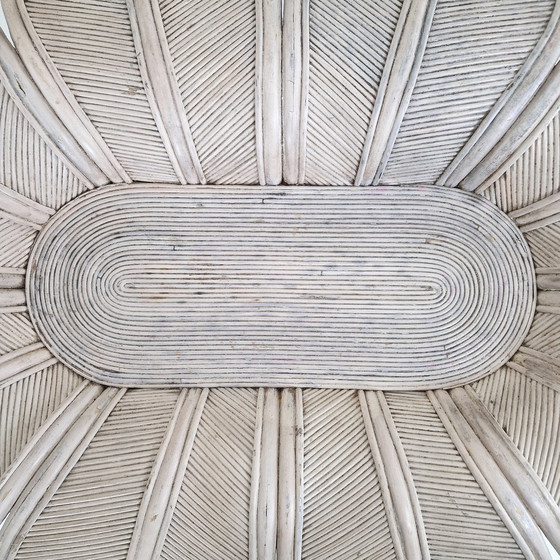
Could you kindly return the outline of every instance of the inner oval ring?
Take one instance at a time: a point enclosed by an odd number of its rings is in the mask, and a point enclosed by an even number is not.
[[[78,197],[54,215],[40,233],[31,252],[26,287],[31,317],[46,346],[58,359],[82,375],[103,384],[128,387],[227,386],[323,387],[400,390],[447,388],[474,381],[502,366],[521,345],[535,312],[535,276],[529,248],[517,226],[493,204],[478,195],[444,187],[284,187],[190,186],[133,184],[102,187]]]

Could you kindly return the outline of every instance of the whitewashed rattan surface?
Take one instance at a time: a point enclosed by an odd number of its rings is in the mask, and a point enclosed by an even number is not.
[[[560,1],[549,0],[1,0],[15,48],[0,34],[0,554],[1,560],[357,560],[549,560],[548,545],[560,549]],[[216,267],[230,250],[228,282],[199,278],[195,295],[185,246],[212,249],[204,266]],[[443,331],[459,354],[442,369],[423,361],[422,348],[436,356]],[[440,298],[423,276],[430,266],[453,273]],[[382,252],[419,232],[428,229],[423,250]],[[333,267],[345,261],[344,286],[317,263],[319,246]],[[267,283],[244,284],[248,256],[252,270],[266,270]],[[280,255],[298,269],[288,278],[270,255]],[[372,296],[382,262],[392,281]],[[413,275],[426,290],[394,289]],[[369,317],[356,331],[342,327],[341,316],[361,321]],[[382,378],[395,364],[408,381]],[[164,257],[166,274],[146,275]],[[184,202],[203,196],[206,206],[194,209]],[[242,344],[221,350],[232,332]],[[283,320],[272,323],[264,305],[280,314]],[[232,280],[241,298],[234,314]],[[174,387],[148,386],[165,377]],[[319,308],[326,315],[311,328]],[[291,313],[305,301],[305,314]],[[188,370],[188,387],[178,378]],[[317,230],[308,224],[321,214]],[[384,239],[373,225],[383,223]],[[243,242],[247,251],[230,253]]]
[[[251,189],[247,187],[191,188],[162,185],[133,185],[98,189],[63,207],[41,231],[30,257],[27,290],[30,313],[50,352],[79,373],[101,383],[122,386],[293,386],[414,390],[454,386],[470,382],[502,366],[522,344],[532,320],[535,306],[534,273],[529,249],[517,225],[484,198],[462,191],[436,187],[317,188]]]

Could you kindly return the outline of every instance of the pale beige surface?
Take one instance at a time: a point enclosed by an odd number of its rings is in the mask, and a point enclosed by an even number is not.
[[[0,36],[0,404],[0,557],[9,559],[120,558],[295,560],[374,559],[548,559],[548,540],[560,551],[560,97],[560,3],[549,0],[482,0],[465,3],[454,0],[296,0],[278,1],[2,0],[17,52]],[[518,225],[504,231],[521,259],[531,257],[536,275],[534,284],[513,283],[502,258],[490,259],[501,275],[474,274],[479,283],[455,292],[458,302],[490,311],[502,327],[462,336],[492,371],[453,389],[379,391],[350,382],[345,390],[325,388],[326,381],[298,389],[283,365],[299,355],[279,343],[308,322],[281,322],[277,340],[267,338],[267,357],[285,347],[275,372],[278,387],[188,387],[162,389],[109,387],[83,378],[59,361],[58,350],[36,332],[27,307],[39,293],[51,303],[51,328],[62,325],[59,284],[23,288],[33,244],[51,217],[84,192],[120,182],[149,183],[152,190],[204,191],[270,193],[280,201],[285,183],[321,213],[333,184],[349,193],[409,185],[434,185],[450,191],[429,209],[463,189],[486,197]],[[89,359],[115,364],[123,339],[136,333],[137,304],[129,314],[118,290],[97,290],[95,275],[76,276],[76,285],[66,286],[64,311],[86,326],[114,308],[124,335],[101,338],[80,334],[68,344],[67,355],[89,346]],[[107,207],[94,219],[116,224],[99,256],[116,278],[122,261],[141,268],[147,253],[129,243],[114,252],[124,228]],[[76,232],[48,258],[35,263],[45,278],[56,278],[88,230],[77,223]],[[171,342],[166,359],[142,360],[142,347],[127,361],[159,377],[183,359]],[[495,220],[481,225],[457,207],[448,227],[458,237],[472,226],[493,245]],[[211,359],[242,386],[247,354],[215,353]],[[495,364],[483,349],[483,340],[505,340],[517,329],[520,337]],[[154,315],[164,335],[177,318],[161,304]],[[298,224],[297,195],[278,220],[285,235],[287,218]],[[184,279],[186,264],[172,257],[165,270]],[[97,309],[93,319],[79,310],[77,295]],[[224,223],[236,221],[229,198],[221,207]],[[334,314],[319,323],[319,332],[337,331]],[[338,210],[367,214],[367,204],[356,210],[340,196]],[[163,297],[161,279],[142,284]],[[199,245],[216,240],[201,224]],[[234,317],[216,339],[243,325]],[[197,358],[202,369],[210,345],[208,337]],[[468,251],[477,256],[480,243],[466,239]],[[371,357],[380,372],[386,352]],[[402,206],[394,203],[393,219],[403,219]],[[206,325],[217,312],[207,309],[201,322]],[[424,346],[411,336],[409,353]],[[531,313],[515,314],[520,300]],[[413,378],[415,366],[399,355]],[[180,335],[186,323],[184,313],[176,325]],[[173,244],[166,241],[159,254],[166,255]],[[232,240],[221,227],[219,240]],[[261,219],[255,207],[247,219]],[[155,222],[162,226],[170,208]],[[522,322],[532,318],[528,334]],[[323,243],[332,230],[321,230]],[[297,286],[310,289],[301,276]],[[499,302],[509,302],[500,316]]]

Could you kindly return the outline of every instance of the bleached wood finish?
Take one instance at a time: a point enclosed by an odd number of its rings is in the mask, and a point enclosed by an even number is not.
[[[282,148],[283,154],[283,179],[288,184],[303,184],[305,180],[306,140],[309,70],[309,0],[286,0],[284,4],[282,36],[282,117],[283,139]]]
[[[149,484],[144,494],[129,547],[127,557],[132,560],[150,559],[159,557],[167,534],[196,434],[203,408],[208,394],[208,390],[192,389],[194,390],[183,390],[179,396],[175,410],[153,468]]]
[[[560,65],[557,65],[550,74],[520,115],[509,127],[507,131],[497,143],[489,151],[483,160],[461,181],[460,185],[463,189],[471,191],[475,190],[495,174],[516,154],[518,150],[523,148],[523,142],[540,127],[542,117],[549,121],[550,115],[558,112],[558,92],[560,88]]]
[[[559,358],[560,341],[555,332],[558,328],[560,319],[557,315],[549,313],[537,312],[530,330],[520,350],[526,350],[537,351],[543,356],[548,356],[554,360]]]
[[[472,386],[481,400],[500,426],[512,440],[556,501],[560,506],[560,370],[551,367],[545,368],[531,356],[518,354],[512,362],[492,375],[481,380]]]
[[[547,25],[538,41],[517,75],[511,87],[506,89],[456,156],[439,178],[437,183],[450,186],[465,185],[470,191],[481,185],[475,181],[482,175],[485,180],[497,170],[482,162],[517,120],[520,126],[524,120],[526,124],[537,124],[525,121],[533,115],[521,117],[522,112],[535,96],[539,95],[539,90],[548,78],[560,56],[560,3],[555,1],[553,10]],[[503,151],[497,155],[500,164],[509,155]],[[466,177],[478,168],[478,176]],[[532,9],[535,4],[530,5],[525,4],[526,8]],[[509,26],[505,26],[506,32],[512,31]],[[556,97],[553,93],[549,103]]]
[[[37,234],[37,230],[19,223],[10,218],[0,216],[0,266],[11,268],[21,268],[26,266],[31,248]]]
[[[549,541],[556,549],[560,549],[560,509],[554,501],[551,495],[538,478],[526,460],[483,405],[471,387],[451,389],[450,394],[455,404],[472,428],[482,443],[490,453],[517,493],[524,502],[530,514],[536,521]]]
[[[545,353],[528,347],[522,346],[518,352],[513,357],[511,361],[508,365],[517,371],[521,372],[535,380],[557,391],[560,391],[560,359],[554,357]]]
[[[537,297],[537,311],[558,314],[560,314],[560,268],[539,268],[536,277],[538,290]]]
[[[249,515],[249,558],[258,559],[273,559],[277,557],[289,560],[297,560],[301,559],[303,511],[303,406],[301,389],[259,389],[256,411],[256,418],[251,487],[251,497]]]
[[[560,189],[560,113],[557,107],[553,106],[551,110],[544,116],[539,124],[514,153],[489,179],[475,190],[491,200],[503,210],[509,212],[517,210],[554,194]]]
[[[146,93],[159,131],[175,171],[181,183],[204,184],[205,180],[200,164],[175,78],[171,70],[171,60],[166,41],[158,1],[126,0],[131,22],[131,27],[143,80],[146,85]]]
[[[92,184],[101,185],[111,182],[127,181],[129,179],[70,93],[67,86],[49,61],[48,56],[29,20],[22,0],[3,0],[3,8],[10,23],[10,34],[19,52],[26,56],[23,62],[3,34],[0,35],[0,46],[2,50],[2,76],[5,86],[9,88],[10,94],[22,103],[26,111],[30,113],[59,148]]]
[[[280,396],[279,431],[278,500],[277,535],[277,557],[289,560],[302,560],[303,498],[303,445],[304,437],[302,389],[283,389]]]
[[[39,230],[54,213],[54,210],[33,201],[19,194],[15,191],[1,184],[0,185],[0,216],[16,222],[23,225]]]
[[[379,557],[389,560],[397,558],[390,527],[395,515],[386,506],[383,497],[385,490],[384,474],[376,469],[357,392],[336,390],[304,389],[303,396],[305,434],[304,441],[304,496],[303,519],[302,557],[307,560],[332,560],[358,554],[368,557]]]
[[[550,69],[558,44],[558,9],[551,0],[525,5],[515,0],[457,7],[453,2],[429,0],[438,23],[433,32],[420,15],[408,17],[409,10],[425,10],[423,3],[382,0],[330,6],[329,0],[286,3],[283,15],[281,1],[247,0],[233,7],[211,2],[197,8],[166,0],[159,5],[139,4],[149,17],[137,19],[141,26],[150,25],[152,30],[143,38],[158,48],[145,49],[154,60],[145,66],[132,58],[131,39],[140,40],[139,27],[129,20],[125,0],[87,5],[73,1],[70,12],[59,11],[56,1],[6,0],[7,15],[22,53],[36,49],[27,62],[37,82],[49,87],[49,99],[59,99],[64,119],[75,118],[85,132],[80,142],[89,149],[99,149],[123,180],[173,180],[172,160],[180,177],[196,171],[200,181],[202,169],[211,182],[256,181],[249,170],[257,161],[262,184],[269,168],[269,184],[277,183],[282,172],[282,127],[290,182],[334,183],[359,182],[370,153],[385,149],[383,168],[405,111],[401,139],[386,178],[387,182],[410,182],[410,172],[395,173],[411,166],[419,135],[442,152],[444,139],[450,146],[441,157],[424,155],[416,180],[437,180],[442,163],[469,157],[472,146],[466,144],[471,134],[478,150],[481,134],[487,146],[493,147],[517,113],[537,91]],[[440,103],[435,93],[451,81],[450,71],[438,72],[441,65],[448,65],[459,79],[449,102],[436,111],[429,108]],[[485,81],[484,94],[471,108],[462,88],[466,80]],[[418,88],[406,87],[398,57],[421,73]],[[414,58],[403,56],[406,46],[420,31],[429,48],[425,57],[418,48]],[[254,143],[256,155],[251,163],[239,155],[239,142]],[[458,116],[451,127],[438,126],[427,132],[428,119],[453,119],[452,108]],[[472,55],[464,64],[459,60],[462,46],[470,36]],[[252,87],[253,118],[249,119],[247,93]],[[226,103],[222,85],[230,82],[232,96]],[[158,86],[143,87],[141,73],[147,77]],[[399,112],[396,121],[378,112]],[[414,29],[401,35],[406,20]],[[125,131],[136,150],[125,146]],[[348,52],[345,36],[352,38],[352,52]],[[196,164],[196,150],[200,153],[202,167]],[[494,62],[507,59],[499,71]],[[378,121],[383,124],[376,135],[373,129]],[[326,181],[321,164],[333,179]],[[152,170],[144,163],[148,157],[153,161]],[[105,48],[105,43],[119,46],[111,51]],[[172,153],[171,162],[166,156],[164,145]],[[414,104],[406,111],[411,92]],[[96,73],[88,71],[87,65],[95,65]],[[72,21],[78,21],[80,27],[72,30]],[[464,115],[454,107],[465,105]],[[360,151],[364,156],[358,173]],[[455,153],[465,144],[465,153]],[[100,30],[103,20],[111,23]],[[282,88],[285,102],[281,111]],[[97,60],[92,55],[97,44]],[[514,21],[508,15],[517,11]]]
[[[534,229],[530,231],[526,231],[524,235],[530,247],[535,266],[539,268],[552,267],[556,267],[560,262],[560,223],[556,222],[549,225]]]
[[[431,23],[438,0],[405,0],[403,4],[378,90],[360,164],[355,181],[355,185],[364,185],[379,184],[381,176],[387,163],[403,118],[408,106],[420,67],[429,34]]]
[[[26,311],[26,303],[24,285],[25,287],[25,269],[9,267],[0,267],[0,313],[13,313]]]
[[[58,362],[56,363],[48,367],[9,385],[0,390],[0,476],[6,471],[13,461],[21,457],[22,451],[43,426],[57,416],[64,400],[85,380]]]
[[[425,52],[414,90],[382,179],[380,183],[397,184],[416,182],[447,184],[440,176],[478,129],[485,126],[484,121],[510,92],[521,77],[538,59],[539,41],[545,32],[555,1],[551,0],[528,3],[518,0],[474,0],[467,3],[450,0],[438,0]],[[551,60],[544,63],[551,68]],[[527,67],[527,58],[533,59]]]
[[[538,525],[534,520],[529,510],[491,455],[460,411],[448,392],[442,390],[428,391],[428,397],[459,452],[480,486],[512,534],[526,558],[541,559],[551,559],[550,554]]]
[[[526,245],[516,227],[483,198],[444,188],[424,187],[365,189],[333,188],[326,190],[296,188],[280,192],[242,188],[217,189],[135,185],[96,190],[64,208],[42,231],[32,257],[27,299],[36,325],[56,356],[87,378],[123,386],[283,385],[289,375],[290,385],[403,389],[450,386],[473,380],[502,365],[521,344],[534,313],[533,268]],[[493,289],[501,289],[501,307],[484,304]],[[467,294],[476,310],[465,313],[463,295]],[[433,351],[425,352],[427,335],[438,341]],[[132,330],[123,333],[122,325],[130,325]]]
[[[33,448],[23,452],[23,459],[15,463],[2,479],[2,505],[0,509],[0,519],[4,520],[0,532],[0,553],[8,560],[15,558],[18,546],[50,498],[61,484],[68,473],[85,450],[97,431],[125,392],[125,389],[104,388],[90,384],[70,403],[63,414],[41,434]]]
[[[140,71],[134,43],[126,0],[102,0],[94,2],[69,1],[62,10],[58,0],[48,1],[18,0],[20,7],[23,2],[25,6],[20,11],[28,26],[34,29],[36,42],[46,60],[60,77],[60,81],[67,85],[67,97],[78,102],[80,111],[92,123],[103,142],[109,149],[109,154],[120,167],[121,179],[113,179],[112,182],[136,180],[177,182],[177,178],[163,143],[150,107]]]
[[[432,558],[487,560],[509,560],[525,558],[507,527],[498,515],[459,453],[425,392],[389,392],[384,394],[393,421],[406,456],[418,499],[427,541]]]
[[[540,290],[537,295],[537,310],[540,312],[547,312],[556,314],[560,314],[560,293],[557,291],[546,291]]]
[[[71,558],[88,557],[92,560],[100,560],[108,555],[114,558],[125,558],[144,491],[148,483],[152,466],[155,460],[178,397],[178,391],[157,392],[144,390],[126,392],[119,400],[76,461],[67,467],[63,482],[47,498],[43,509],[19,546],[16,558],[36,559]],[[45,534],[57,535],[55,539],[44,539]],[[77,533],[81,535],[80,539],[75,538]]]
[[[28,346],[39,341],[38,336],[27,313],[20,312],[16,313],[10,313],[0,314],[0,356],[22,347]]]
[[[177,391],[132,390],[122,397],[57,491],[50,492],[33,526],[26,525],[13,548],[19,559],[60,559],[86,553],[94,560],[109,552],[118,557],[129,550],[129,536],[117,539],[121,527],[133,528],[131,522],[144,510],[139,506],[145,487],[156,486],[149,467],[152,463],[161,465],[157,478],[163,483],[163,453],[171,434],[191,429],[179,426]],[[304,479],[310,483],[303,494],[304,546],[303,558],[337,558],[341,550],[370,550],[384,558],[398,558],[387,544],[387,518],[393,510],[383,508],[377,477],[366,474],[372,457],[366,434],[368,428],[360,420],[360,405],[354,392],[307,389],[302,391],[300,412],[310,439],[304,446]],[[205,558],[201,543],[212,543],[212,526],[226,528],[231,518],[244,509],[215,509],[218,503],[203,498],[208,479],[216,476],[235,492],[249,490],[250,478],[245,478],[243,461],[212,461],[208,456],[210,444],[219,457],[226,444],[235,451],[237,444],[227,439],[218,447],[215,429],[228,430],[227,423],[218,428],[218,409],[241,418],[240,408],[229,409],[230,404],[240,404],[249,390],[237,389],[209,391],[212,411],[205,422],[206,405],[197,431],[203,430],[194,440],[184,482],[193,477],[186,495],[183,486],[160,557],[167,560],[181,558],[180,539],[189,538],[194,558]],[[449,452],[432,418],[425,434],[437,438],[437,450],[450,470],[452,480],[441,482],[448,491],[453,481],[460,489],[445,514],[452,528],[452,507],[467,507],[470,516],[462,523],[468,532],[471,523],[484,522],[484,535],[492,535],[492,542],[482,548],[475,534],[470,540],[457,536],[457,547],[449,552],[449,558],[520,558],[518,551],[500,528],[500,522],[480,497],[480,491],[464,484],[466,474],[450,461]],[[389,403],[379,394],[391,445],[396,445],[399,462],[413,460],[407,476],[422,491],[421,508],[433,529],[430,551],[437,558],[446,539],[434,527],[425,491],[431,488],[428,479],[424,484],[422,466],[439,455],[417,447],[423,440],[414,437],[405,418],[407,413],[424,422],[436,414],[421,399],[427,400],[423,393],[396,393],[389,395]],[[291,446],[302,435],[296,430],[282,431],[282,412],[297,414],[297,390],[260,389],[262,411],[246,411],[259,417],[271,406],[274,410],[270,426],[276,431],[265,445],[267,451],[282,450],[282,437]],[[262,536],[271,529],[269,522],[278,510],[277,536],[287,537],[281,528],[281,498],[295,497],[291,490],[285,495],[280,489],[293,488],[292,484],[283,485],[282,461],[278,469],[270,462],[271,470],[261,463],[257,472],[274,486],[279,484],[276,504],[280,507],[257,517],[255,528]],[[70,413],[66,412],[86,389],[96,387],[85,382],[49,419],[20,458],[26,462],[26,454],[39,452],[38,442],[46,443],[45,435],[56,429],[66,438],[67,420],[57,423],[57,418],[67,418]],[[218,557],[244,558],[241,546],[245,537],[242,531],[230,534],[229,540],[216,537]],[[185,525],[182,532],[171,531],[178,521]],[[259,442],[259,427],[247,422],[247,428],[257,432]],[[227,492],[218,490],[219,500],[228,500]],[[230,433],[245,439],[244,428]],[[274,549],[277,540],[270,535],[267,540]],[[396,466],[392,463],[383,462],[384,471]],[[170,476],[165,483],[170,486],[178,477]],[[58,538],[45,540],[45,535],[56,533]],[[297,454],[295,461],[285,466],[292,468],[297,465]],[[171,460],[167,466],[173,469],[178,464]],[[250,472],[250,453],[245,456]],[[328,545],[325,534],[335,539]],[[258,455],[268,464],[271,458]],[[41,456],[50,456],[46,447]],[[79,532],[83,539],[72,538]],[[279,547],[270,554],[280,554]],[[270,400],[265,404],[265,391]]]
[[[69,427],[75,423],[81,413],[103,392],[103,388],[83,380],[79,386],[75,389],[61,405],[57,411],[41,428],[22,451],[2,478],[0,484],[2,495],[2,505],[0,511],[0,519],[4,520],[23,491],[35,475],[34,468],[48,457]]]
[[[241,558],[246,560],[249,556],[249,536],[252,472],[258,389],[212,389],[209,393],[199,425],[187,468],[161,555],[162,560],[180,560],[190,555],[195,560],[206,560],[213,556],[220,559]]]
[[[23,289],[25,285],[25,269],[16,267],[0,267],[0,289]]]
[[[549,291],[550,290],[560,290],[560,267],[545,267],[541,268],[536,268],[536,279],[537,287],[541,290]]]
[[[251,489],[251,498],[249,526],[249,560],[275,560],[276,552],[278,501],[278,476],[280,416],[279,389],[259,389],[257,408],[257,417],[255,431],[254,456]]]
[[[278,0],[255,0],[256,20],[256,63],[255,78],[256,82],[255,103],[257,166],[260,185],[278,185],[282,179],[282,63],[281,59],[282,47],[282,2]]]
[[[354,183],[362,154],[375,100],[402,7],[402,0],[309,0],[309,21],[302,20],[302,42],[306,39],[305,30],[309,30],[307,50],[302,50],[302,68],[308,67],[308,84],[302,83],[302,93],[306,93],[306,110],[301,115],[301,135],[305,140],[304,150],[299,153],[306,160],[301,162],[300,173],[305,172],[305,182],[314,185],[346,185]]]
[[[22,289],[4,289],[0,288],[0,313],[8,313],[21,312],[26,310],[26,306],[25,291]]]
[[[395,550],[398,558],[408,558],[429,559],[430,555],[418,499],[407,459],[382,392],[360,391],[360,402],[370,445],[378,474],[382,473],[382,485],[386,507],[388,511]]]
[[[255,184],[259,182],[257,166],[255,93],[256,95],[256,37],[257,29],[255,0],[241,0],[225,3],[220,0],[210,0],[194,3],[177,0],[161,0],[160,7],[164,27],[175,74],[195,144],[207,181],[213,184]]]
[[[510,0],[285,0],[187,1],[160,0],[3,0],[23,61],[1,42],[0,135],[0,456],[7,499],[0,504],[0,557],[17,560],[130,559],[160,557],[164,560],[338,560],[345,558],[545,559],[549,557],[531,513],[556,540],[559,513],[542,486],[559,502],[560,367],[559,316],[560,223],[556,221],[559,133],[555,65],[560,51],[559,2]],[[242,384],[250,388],[104,390],[73,373],[42,346],[25,310],[24,273],[35,277],[27,296],[50,293],[43,318],[67,310],[50,327],[80,359],[92,349],[92,363],[76,368],[85,373],[119,358],[111,383],[128,367],[134,385],[146,387],[146,373],[162,383],[186,384],[183,367],[201,385]],[[479,191],[508,211],[525,232],[533,255],[514,225],[481,197],[433,187],[353,189],[352,182],[431,183],[438,181]],[[132,179],[159,182],[123,189],[121,198],[104,188],[59,212],[63,218],[83,202],[84,213],[71,222],[50,215],[91,186]],[[60,235],[25,269],[38,230],[54,231]],[[391,393],[358,390],[398,366]],[[344,188],[255,188],[247,185],[279,183],[341,184]],[[426,394],[412,389],[458,385],[489,372],[471,388]],[[444,376],[429,382],[438,357],[450,362]],[[92,322],[75,307],[81,301],[98,307]],[[167,183],[205,181],[225,187],[172,187]],[[216,327],[227,305],[234,310],[223,332]],[[522,348],[512,357],[529,325],[537,302],[537,313]],[[154,245],[150,227],[159,228],[166,242]],[[479,367],[475,375],[460,375],[461,363]],[[123,354],[126,333],[141,334]],[[92,329],[75,341],[76,324]],[[249,323],[250,344],[238,354]],[[149,354],[158,339],[166,352]],[[475,323],[477,312],[487,312],[487,322]],[[490,340],[501,354],[491,362]],[[191,331],[180,330],[195,316]],[[303,301],[309,314],[297,315]]]
[[[43,130],[36,130],[7,92],[4,86],[0,83],[0,142],[2,146],[0,153],[0,183],[28,198],[50,208],[58,209],[65,203],[87,190],[89,182],[63,153],[59,151]]]
[[[133,35],[125,0],[88,6],[72,2],[71,15],[58,11],[56,1],[6,0],[9,21],[18,31],[20,49],[36,48],[32,68],[59,93],[73,112],[116,166],[121,165],[121,178],[173,180],[162,148],[191,155],[175,158],[176,168],[194,157],[196,145],[210,182],[234,182],[236,170],[224,168],[225,157],[239,170],[239,179],[254,181],[248,168],[258,162],[261,184],[267,167],[271,170],[268,184],[276,184],[282,172],[282,120],[285,130],[289,183],[303,179],[315,183],[359,181],[372,144],[382,148],[388,135],[381,130],[367,137],[368,121],[377,122],[378,109],[404,112],[413,87],[406,88],[393,51],[404,52],[405,41],[399,41],[403,21],[414,22],[415,33],[421,29],[422,17],[406,18],[409,10],[421,9],[420,3],[385,0],[329,7],[328,1],[287,3],[282,14],[280,1],[244,1],[242,5],[188,7],[172,0],[161,2],[161,18],[145,4],[152,26],[148,36],[165,47],[145,51],[161,51],[158,64],[140,65],[131,59],[130,39]],[[551,14],[554,3],[550,0],[523,6],[516,0],[508,0],[508,4],[482,2],[462,8],[446,1],[430,3],[438,22],[429,53],[424,58],[417,48],[414,69],[425,71],[416,94],[417,106],[411,108],[387,181],[410,182],[407,171],[400,179],[393,164],[408,167],[417,135],[425,136],[425,127],[417,119],[436,118],[435,112],[426,111],[423,103],[437,104],[434,85],[445,86],[450,74],[434,75],[441,64],[448,64],[463,81],[493,77],[484,84],[488,92],[454,124],[456,139],[438,126],[427,135],[440,145],[443,138],[452,146],[440,160],[448,162],[474,131],[476,137],[503,117],[504,122],[536,92],[550,68],[557,43],[558,8]],[[453,67],[462,41],[477,36],[471,66],[476,66],[477,77],[467,63]],[[425,157],[416,180],[436,180],[442,163]],[[256,156],[251,164],[240,156],[237,147],[243,136],[244,143],[256,142]],[[252,105],[256,116],[250,123],[242,80],[254,86]],[[82,68],[87,59],[105,81],[114,79],[113,92]],[[140,72],[163,75],[156,87],[143,88]],[[229,80],[234,94],[226,104],[220,86]],[[103,46],[103,36],[120,48],[114,58]],[[386,85],[405,91],[405,96],[384,95]],[[444,110],[468,103],[462,92]],[[138,155],[150,156],[158,169],[151,172]],[[138,148],[134,154],[124,144],[125,130]],[[144,124],[139,130],[126,115],[131,110]],[[244,52],[252,51],[253,61],[241,56],[241,32],[245,38]],[[93,22],[111,21],[102,35]],[[499,73],[494,64],[499,56],[508,61]],[[449,29],[461,30],[461,23],[466,33],[453,40]],[[353,39],[352,53],[346,53],[345,35]],[[327,181],[320,169],[321,160],[333,179]],[[427,24],[422,35],[429,45],[431,30]],[[99,45],[98,62],[91,56],[93,44]],[[188,138],[187,114],[192,122],[192,143]],[[80,31],[70,31],[72,18],[80,23]],[[500,36],[499,47],[488,41],[492,34]],[[201,85],[205,85],[211,99],[203,100]],[[356,177],[360,150],[363,154],[362,168]],[[110,115],[119,121],[112,129],[107,120]],[[390,132],[393,142],[401,114]],[[229,72],[218,72],[223,59]],[[517,9],[518,17],[512,21],[508,15]],[[251,138],[250,128],[263,129]],[[282,86],[284,90],[284,108],[280,110]],[[210,39],[210,29],[221,30]],[[192,29],[192,38],[187,37],[184,29]],[[164,141],[158,138],[157,120]],[[119,68],[127,66],[126,79]],[[384,128],[390,119],[380,118]],[[180,121],[177,139],[172,138]],[[60,40],[64,32],[71,41]],[[153,116],[147,99],[152,98]],[[482,124],[486,109],[492,109]],[[344,99],[338,107],[334,98]],[[190,171],[178,171],[179,178]],[[413,59],[404,57],[405,65]],[[412,39],[414,32],[403,36]]]
[[[509,214],[511,218],[515,220],[522,232],[527,232],[553,224],[560,220],[560,193],[556,193],[539,201],[514,211]]]
[[[44,346],[42,343],[39,342],[26,346],[0,356],[0,388],[43,369],[55,363],[56,359],[52,355]]]
[[[25,269],[9,267],[0,267],[0,314],[5,313],[13,313],[26,311],[26,303],[24,285],[25,287]]]

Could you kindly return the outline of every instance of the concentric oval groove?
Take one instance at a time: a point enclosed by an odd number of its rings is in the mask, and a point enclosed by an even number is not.
[[[102,188],[83,195],[60,210],[43,228],[32,251],[26,289],[31,315],[48,349],[69,367],[94,381],[119,386],[310,386],[403,390],[449,387],[470,382],[498,368],[511,357],[527,333],[535,309],[535,282],[530,250],[516,225],[483,197],[453,189],[437,187],[310,188],[194,187],[137,184]]]

